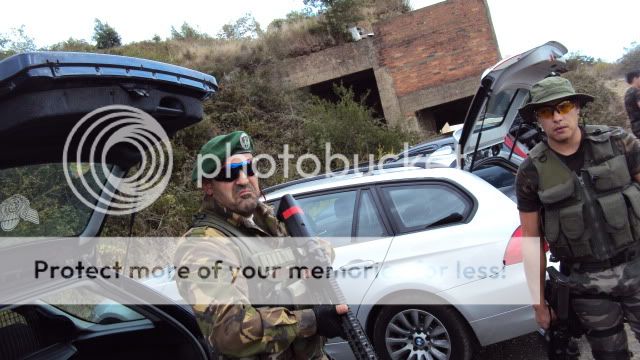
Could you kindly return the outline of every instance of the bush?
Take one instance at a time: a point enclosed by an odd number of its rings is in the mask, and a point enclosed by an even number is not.
[[[181,26],[179,31],[172,26],[171,29],[171,39],[176,40],[196,40],[208,39],[212,38],[207,34],[199,31],[190,25],[185,21]],[[159,36],[155,35],[153,41],[158,43],[160,40]]]
[[[54,51],[63,51],[86,52],[92,52],[96,51],[96,47],[90,44],[86,41],[82,39],[75,39],[70,37],[68,40],[50,46],[49,50]]]
[[[417,141],[419,135],[403,131],[397,128],[389,128],[379,119],[374,119],[371,109],[364,105],[364,98],[359,102],[355,100],[355,95],[352,90],[339,86],[334,86],[334,91],[339,98],[338,102],[334,103],[318,98],[314,98],[306,109],[305,114],[305,132],[310,153],[321,155],[325,153],[325,143],[331,143],[331,152],[343,154],[352,159],[352,154],[357,154],[360,162],[368,162],[370,153],[374,155],[376,160],[387,154],[392,154],[402,151],[404,142],[411,144]],[[329,165],[334,169],[343,166],[338,162]]]
[[[261,39],[275,58],[280,59],[305,55],[322,50],[336,44],[333,38],[327,33],[325,28],[320,22],[319,17],[309,17],[293,21],[286,21],[280,18],[281,22],[275,21],[270,24],[267,32],[263,35]]]
[[[339,43],[351,41],[351,37],[348,31],[348,28],[356,25],[363,17],[361,11],[364,5],[363,0],[303,0],[304,4],[317,9],[321,14],[320,21],[326,28],[329,34]]]
[[[623,75],[630,71],[640,70],[640,43],[633,42],[629,48],[625,48],[625,52],[622,58],[618,61],[620,65],[620,71],[622,75]]]
[[[595,100],[591,103],[581,110],[581,119],[590,124],[600,124],[628,128],[626,113],[622,101],[619,96],[606,86],[602,78],[597,77],[590,73],[588,67],[578,67],[576,70],[566,73],[565,77],[569,79],[577,92],[585,93],[594,96]]]

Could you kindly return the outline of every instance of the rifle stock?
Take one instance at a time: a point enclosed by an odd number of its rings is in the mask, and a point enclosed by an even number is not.
[[[305,262],[310,263],[317,263],[326,268],[330,267],[330,262],[318,241],[316,237],[312,236],[311,232],[308,227],[302,209],[291,195],[287,194],[282,197],[277,213],[278,219],[284,222],[290,235],[300,240],[297,246],[307,250]],[[349,344],[357,360],[378,360],[374,349],[361,325],[350,309],[347,314],[341,317],[342,321],[342,328],[347,338],[345,339]],[[334,276],[329,276],[326,280],[328,286],[324,287],[324,293],[315,294],[336,304],[346,304],[346,300]]]

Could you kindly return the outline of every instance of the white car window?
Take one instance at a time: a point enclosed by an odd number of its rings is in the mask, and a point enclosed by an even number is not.
[[[506,89],[491,97],[487,105],[486,111],[481,111],[479,115],[480,119],[484,116],[485,120],[483,127],[483,131],[502,125],[503,120],[516,93],[517,89]]]
[[[426,229],[430,226],[436,226],[461,222],[468,213],[471,207],[470,202],[461,194],[446,186],[434,184],[409,184],[411,185],[391,186],[383,187],[382,191],[386,202],[390,205],[390,214],[401,232],[407,232]]]
[[[356,235],[358,237],[381,237],[387,235],[379,216],[371,195],[369,190],[362,191],[359,207],[358,219]]]
[[[353,218],[357,191],[353,190],[344,192],[335,193],[320,195],[299,199],[298,202],[303,209],[313,228],[318,236],[329,239],[335,247],[345,245],[350,242],[352,232]],[[330,239],[331,238],[342,238],[340,239]]]

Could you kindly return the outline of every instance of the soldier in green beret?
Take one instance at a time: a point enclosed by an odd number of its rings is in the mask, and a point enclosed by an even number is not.
[[[628,344],[622,321],[627,319],[637,338],[640,332],[640,142],[632,135],[617,127],[591,125],[579,126],[580,112],[585,104],[593,100],[591,95],[576,93],[568,79],[556,76],[544,79],[532,86],[529,102],[518,111],[525,121],[536,121],[548,138],[534,147],[519,168],[516,180],[517,201],[522,226],[525,269],[528,281],[540,286],[540,298],[534,300],[535,319],[546,330],[556,316],[545,301],[542,282],[545,277],[546,259],[543,239],[547,241],[553,258],[560,261],[560,270],[568,276],[571,295],[571,305],[584,328],[595,359],[629,359]]]
[[[191,273],[184,277],[177,276],[177,285],[182,296],[193,308],[203,334],[209,341],[217,359],[328,359],[323,350],[326,337],[342,336],[339,314],[347,313],[347,305],[320,305],[305,309],[274,306],[251,306],[249,299],[254,295],[271,293],[268,281],[255,285],[243,280],[229,281],[229,277],[219,276],[199,279],[196,269],[203,267],[212,268],[241,267],[246,265],[285,268],[294,264],[295,260],[290,252],[278,250],[283,248],[282,237],[288,235],[283,224],[277,220],[271,207],[259,201],[260,191],[253,165],[253,143],[249,135],[240,130],[229,134],[214,137],[201,148],[191,179],[201,187],[204,195],[200,213],[196,215],[191,229],[183,236],[176,252],[175,261],[176,266],[187,266]]]

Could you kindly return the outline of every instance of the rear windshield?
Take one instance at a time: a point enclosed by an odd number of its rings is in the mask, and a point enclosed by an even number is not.
[[[64,174],[62,163],[50,163],[33,165],[4,169],[0,169],[0,237],[51,237],[74,236],[79,235],[86,226],[93,210],[83,203],[70,187]],[[73,175],[85,172],[91,168],[91,164],[78,164],[69,164],[70,181],[75,182],[77,191],[86,197],[90,188],[97,193],[106,180],[99,177],[95,180],[90,176],[83,177],[88,180],[86,186],[82,184],[79,177]]]

